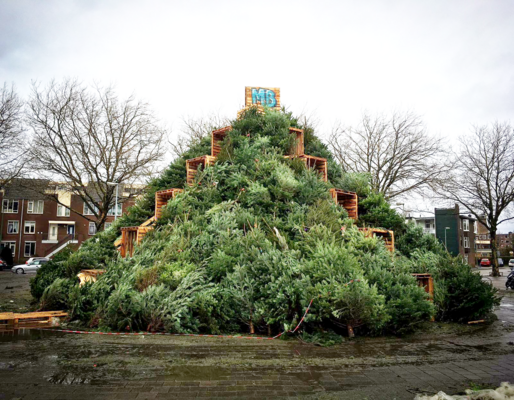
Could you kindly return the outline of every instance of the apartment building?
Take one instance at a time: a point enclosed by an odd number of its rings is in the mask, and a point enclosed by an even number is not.
[[[14,261],[20,263],[34,256],[51,256],[69,244],[75,244],[79,245],[96,233],[95,216],[79,196],[65,190],[57,183],[47,182],[49,181],[33,180],[18,180],[0,190],[0,202],[1,206],[0,223],[0,247],[7,247],[11,249]],[[117,216],[121,216],[135,201],[134,190],[127,188],[120,189],[118,209],[116,211]],[[110,211],[105,224],[105,229],[111,225],[115,218],[115,211],[113,207]],[[48,195],[54,194],[64,206],[59,204]],[[41,185],[46,185],[45,191],[33,190],[34,186],[41,189]],[[71,210],[82,212],[88,218],[84,217]]]
[[[406,219],[413,222],[418,226],[422,227],[425,234],[429,234],[435,236],[435,217],[431,217],[427,216],[429,217],[407,217]]]
[[[457,203],[454,208],[442,209],[435,208],[435,223],[436,237],[447,249],[453,256],[461,255],[468,264],[474,267],[475,261],[475,245],[476,235],[478,231],[478,221],[470,215],[460,214]]]

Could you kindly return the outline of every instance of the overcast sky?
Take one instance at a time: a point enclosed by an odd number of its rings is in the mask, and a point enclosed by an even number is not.
[[[320,135],[326,134],[337,121],[354,125],[363,111],[386,112],[393,110],[409,110],[421,115],[431,133],[447,137],[451,143],[459,136],[467,133],[473,124],[485,124],[497,120],[514,122],[514,0],[485,0],[279,1],[243,1],[85,0],[81,1],[61,0],[0,0],[0,81],[14,82],[22,95],[28,94],[31,80],[46,83],[53,78],[76,77],[86,83],[114,84],[122,95],[133,93],[150,103],[161,120],[173,129],[173,135],[179,134],[182,118],[216,114],[233,118],[244,103],[244,86],[280,87],[282,103],[294,112],[314,115],[320,122]]]

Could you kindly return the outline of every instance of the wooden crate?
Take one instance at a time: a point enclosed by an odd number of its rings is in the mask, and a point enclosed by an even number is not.
[[[127,227],[120,228],[122,233],[121,240],[119,238],[115,243],[115,247],[118,243],[118,250],[122,257],[132,256],[134,251],[134,246],[137,242],[138,246],[142,241],[148,232],[155,228],[152,226],[156,219],[155,217],[152,217],[139,226]]]
[[[169,200],[175,198],[176,195],[183,192],[183,189],[171,188],[173,189],[167,189],[155,192],[155,220],[159,219],[162,215],[162,208],[167,204]]]
[[[154,229],[154,227],[152,226],[139,226],[137,230],[136,241],[136,242],[139,246],[143,240],[147,233]]]
[[[76,275],[79,279],[80,283],[79,285],[82,286],[88,282],[96,282],[97,278],[101,275],[105,273],[106,271],[102,269],[85,269],[80,271],[80,273]]]
[[[327,160],[324,158],[307,155],[296,156],[294,155],[287,155],[284,157],[290,159],[297,158],[303,161],[306,167],[312,169],[316,170],[319,174],[322,180],[326,182],[328,181],[327,168]]]
[[[347,191],[339,190],[341,189],[331,188],[330,193],[336,204],[340,205],[347,211],[349,218],[356,220],[358,219],[358,197],[356,193]]]
[[[66,318],[68,314],[63,311],[47,311],[45,312],[17,313],[7,312],[9,313],[0,313],[0,331],[11,331],[15,329],[41,328],[45,327],[58,326],[60,318]]]
[[[137,236],[138,226],[134,227],[125,227],[121,228],[122,237],[121,240],[121,244],[119,248],[120,253],[123,258],[127,256],[132,256],[134,251],[134,244],[137,240]]]
[[[211,155],[212,157],[216,157],[220,154],[221,150],[221,144],[225,138],[228,132],[232,130],[232,126],[228,126],[226,127],[212,131],[211,140]]]
[[[293,135],[295,135],[295,143],[292,150],[290,155],[299,156],[303,156],[305,152],[304,143],[304,130],[295,128],[289,128],[289,133]]]
[[[392,230],[388,230],[381,228],[359,228],[359,231],[363,232],[366,237],[372,237],[372,236],[380,238],[384,240],[387,249],[392,252],[394,251],[394,233]]]
[[[432,275],[427,273],[418,273],[416,274],[411,274],[417,279],[418,285],[418,286],[423,287],[426,293],[427,292],[428,293],[430,297],[430,301],[433,301],[434,292],[434,288],[433,279]]]
[[[200,166],[204,169],[208,166],[213,165],[215,161],[215,157],[207,155],[203,156],[197,157],[186,161],[187,184],[191,186],[193,185],[196,175]]]

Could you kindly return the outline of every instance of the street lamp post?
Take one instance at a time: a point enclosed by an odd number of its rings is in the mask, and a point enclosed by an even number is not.
[[[116,186],[116,190],[115,207],[114,217],[115,222],[117,220],[118,202],[118,191],[119,183],[113,182],[107,182],[107,185],[112,186]]]
[[[449,228],[451,227],[445,227],[445,245],[446,251],[448,251],[447,248],[447,230],[451,229]]]

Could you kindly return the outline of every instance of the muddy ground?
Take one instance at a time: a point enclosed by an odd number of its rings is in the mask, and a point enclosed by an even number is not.
[[[359,338],[331,347],[323,347],[306,343],[292,337],[287,340],[264,340],[162,336],[102,336],[94,334],[71,334],[33,330],[18,331],[14,334],[0,334],[0,399],[19,399],[152,398],[252,398],[367,399],[413,399],[416,393],[435,393],[440,390],[455,394],[467,387],[494,387],[502,381],[514,382],[514,294],[504,292],[505,296],[497,312],[498,320],[488,325],[427,324],[425,332],[403,337]],[[17,291],[19,298],[2,287],[21,286],[26,292],[29,277],[0,272],[0,307],[30,307],[30,297]]]
[[[33,300],[30,294],[30,279],[36,275],[34,274],[26,274],[20,275],[14,274],[9,270],[0,270],[0,312],[22,312],[33,311],[35,306],[31,305]]]

